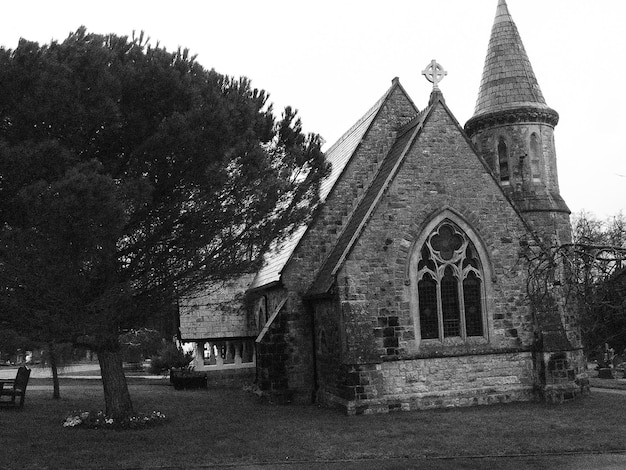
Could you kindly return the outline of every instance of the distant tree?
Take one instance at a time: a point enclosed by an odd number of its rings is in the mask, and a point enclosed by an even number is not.
[[[20,350],[24,351],[31,348],[33,344],[31,340],[21,335],[13,329],[0,329],[0,362],[8,361],[15,357]]]
[[[573,218],[573,245],[569,255],[581,313],[581,326],[583,342],[588,352],[599,351],[607,343],[621,353],[626,347],[626,219],[622,213],[604,220],[600,220],[582,211]]]
[[[527,249],[527,257],[529,264],[528,293],[536,311],[540,312],[557,299],[551,293],[557,289],[566,314],[575,312],[580,328],[582,343],[587,353],[592,354],[605,348],[606,343],[621,353],[626,347],[626,220],[621,213],[606,220],[600,220],[585,212],[581,212],[572,217],[572,243],[555,246],[543,246],[538,249]]]
[[[123,360],[127,362],[140,362],[157,354],[165,342],[165,339],[159,331],[147,328],[138,328],[123,332],[120,336],[120,343],[122,350]]]
[[[234,79],[203,68],[184,50],[170,52],[139,37],[88,34],[83,27],[63,41],[41,46],[22,39],[15,50],[0,48],[0,289],[0,325],[36,335],[48,342],[68,342],[93,349],[99,356],[107,415],[126,416],[134,412],[121,363],[119,336],[120,330],[141,326],[146,317],[173,310],[177,297],[207,284],[235,277],[258,268],[260,256],[273,238],[284,236],[310,215],[318,200],[319,181],[328,171],[317,134],[304,135],[297,114],[288,107],[277,121],[265,92],[252,88],[247,78]]]

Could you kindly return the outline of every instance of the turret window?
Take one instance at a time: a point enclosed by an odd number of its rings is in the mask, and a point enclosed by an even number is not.
[[[417,265],[417,294],[421,339],[440,339],[457,337],[464,338],[484,335],[483,280],[482,264],[474,244],[460,228],[448,220],[443,220],[426,239],[420,251],[420,256]]]
[[[509,157],[507,145],[505,139],[502,137],[500,137],[497,149],[498,153],[499,167],[500,180],[504,185],[510,184]]]
[[[532,133],[530,139],[530,154],[531,176],[533,182],[541,182],[540,163],[540,148],[539,141],[538,137],[536,133]]]

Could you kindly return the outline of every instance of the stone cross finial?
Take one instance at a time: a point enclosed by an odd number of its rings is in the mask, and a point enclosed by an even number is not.
[[[422,71],[422,75],[424,75],[429,82],[433,83],[433,89],[438,89],[438,83],[442,81],[445,76],[447,75],[447,71],[443,70],[445,69],[433,59],[427,67]]]

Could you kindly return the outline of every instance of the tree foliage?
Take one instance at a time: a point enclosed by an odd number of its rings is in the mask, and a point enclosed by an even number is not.
[[[149,370],[149,372],[156,375],[166,373],[172,369],[188,369],[193,359],[193,353],[189,352],[185,352],[179,347],[172,343],[164,343],[156,354],[152,355]]]
[[[156,330],[148,328],[138,328],[123,332],[119,337],[124,361],[133,363],[141,362],[145,359],[157,354],[166,341],[160,332]]]
[[[568,320],[573,321],[575,316],[579,325],[583,346],[588,355],[593,356],[596,352],[604,350],[607,343],[616,350],[622,352],[626,347],[626,220],[621,213],[606,220],[600,220],[585,212],[581,212],[572,218],[572,242],[557,246],[544,247],[540,250],[535,250],[529,260],[528,290],[531,301],[537,311],[547,308],[546,304],[556,299],[551,293],[558,289],[564,315],[574,315]]]
[[[603,221],[583,212],[577,215],[573,220],[574,244],[569,248],[573,279],[573,284],[576,288],[581,314],[581,327],[584,344],[588,352],[603,350],[606,343],[621,353],[626,347],[626,220],[622,213]]]
[[[5,329],[7,330],[0,329],[0,363],[7,361],[13,360],[19,351],[24,351],[33,346],[31,341],[14,330],[10,329]]]
[[[207,283],[228,279],[256,269],[263,251],[274,237],[286,234],[309,215],[318,201],[319,180],[328,171],[317,134],[304,135],[295,111],[288,107],[277,120],[265,92],[254,88],[246,77],[237,79],[204,69],[185,49],[172,52],[151,44],[141,35],[132,38],[91,34],[82,27],[63,41],[42,45],[22,39],[15,50],[0,48],[0,287],[3,295],[1,321],[45,341],[74,341],[101,352],[117,352],[119,329],[140,326],[145,316],[171,310],[176,298]]]

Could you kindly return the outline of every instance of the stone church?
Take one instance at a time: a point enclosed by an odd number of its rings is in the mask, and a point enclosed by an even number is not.
[[[499,0],[473,117],[462,127],[452,114],[438,85],[445,72],[434,60],[424,73],[435,84],[427,105],[419,110],[396,77],[381,98],[325,153],[333,169],[321,187],[322,206],[312,221],[267,255],[264,266],[246,286],[247,310],[239,313],[242,334],[230,333],[241,345],[231,346],[201,328],[226,318],[224,312],[213,313],[191,301],[181,308],[182,338],[200,345],[201,366],[214,357],[248,357],[248,369],[261,390],[287,401],[316,403],[339,407],[352,414],[483,404],[533,399],[564,400],[581,393],[575,377],[583,371],[583,353],[574,313],[559,289],[559,269],[554,270],[538,303],[527,290],[533,261],[529,255],[570,241],[569,209],[559,193],[554,134],[559,115],[547,105],[505,1]]]

